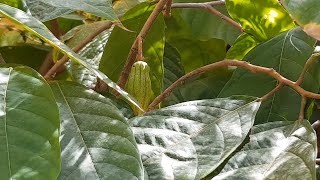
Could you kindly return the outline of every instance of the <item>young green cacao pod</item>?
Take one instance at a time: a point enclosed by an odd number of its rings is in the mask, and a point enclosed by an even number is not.
[[[152,89],[151,86],[151,82],[149,72],[150,72],[150,68],[146,62],[142,61],[138,61],[133,64],[128,80],[126,84],[125,90],[132,96],[136,99],[143,109],[145,110],[147,109],[153,95]],[[139,115],[143,114],[143,111],[132,105],[131,106],[135,115]]]

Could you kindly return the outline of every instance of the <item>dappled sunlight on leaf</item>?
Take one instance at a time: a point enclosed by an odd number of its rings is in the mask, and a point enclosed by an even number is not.
[[[275,36],[281,32],[291,29],[295,26],[291,18],[281,6],[277,0],[267,0],[261,1],[249,0],[245,1],[239,0],[226,0],[227,6],[228,11],[232,18],[239,22],[242,26],[246,32],[254,36],[257,40],[261,41],[265,41]]]

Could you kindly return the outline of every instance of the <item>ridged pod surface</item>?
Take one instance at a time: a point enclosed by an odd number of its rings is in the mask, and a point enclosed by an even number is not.
[[[126,84],[126,88],[125,88],[128,93],[135,98],[144,110],[146,110],[147,109],[153,95],[152,89],[151,86],[151,82],[149,72],[150,72],[150,68],[146,62],[142,61],[138,61],[133,64],[128,80]],[[132,105],[131,106],[135,115],[140,115],[144,113],[143,111]]]

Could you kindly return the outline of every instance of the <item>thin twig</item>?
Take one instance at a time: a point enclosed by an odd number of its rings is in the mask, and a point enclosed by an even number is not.
[[[51,29],[50,27],[51,32],[56,36],[54,37],[61,38],[59,37],[63,34],[60,32],[59,25],[57,19],[54,19],[50,21]]]
[[[53,50],[49,50],[51,51],[46,55],[45,59],[41,65],[39,69],[39,73],[44,76],[50,69],[54,64],[53,59]]]
[[[171,8],[173,0],[168,0],[165,7],[164,13],[164,17],[170,17],[171,15]]]
[[[173,3],[171,7],[172,9],[175,8],[206,8],[207,5],[212,6],[216,6],[225,5],[225,2],[223,1],[213,1],[211,2],[195,3]]]
[[[299,121],[303,121],[305,117],[304,118],[305,110],[305,109],[307,101],[306,97],[302,96],[301,97],[301,104],[299,116],[299,120],[298,118]]]
[[[283,87],[285,85],[283,83],[279,83],[276,87],[269,92],[267,94],[260,98],[261,101],[264,101],[270,98],[271,97]]]
[[[6,63],[4,59],[1,54],[0,52],[0,64],[5,64]]]
[[[187,80],[195,76],[203,73],[209,71],[222,67],[231,66],[235,66],[244,68],[254,73],[259,73],[266,74],[272,77],[278,81],[279,83],[290,87],[300,94],[302,97],[309,98],[320,99],[320,94],[318,94],[311,92],[305,90],[294,82],[284,77],[273,69],[255,65],[253,65],[245,61],[231,60],[225,60],[207,65],[194,70],[188,73],[180,78],[172,84],[161,94],[157,97],[155,98],[153,102],[149,105],[148,110],[149,111],[153,110],[156,106],[171,94],[176,88],[182,84]]]
[[[315,60],[317,60],[320,54],[315,54],[311,56],[307,61],[304,66],[303,70],[300,75],[297,81],[296,80],[296,84],[300,86],[303,82],[305,75],[310,67],[311,65],[312,64],[313,64]]]
[[[90,42],[98,35],[104,31],[110,28],[113,24],[112,22],[108,21],[104,24],[105,25],[99,27],[98,29],[88,36],[83,40],[74,48],[73,49],[74,52],[78,52]],[[44,78],[48,80],[52,79],[57,71],[58,71],[60,67],[64,65],[68,60],[69,58],[65,55],[59,60],[55,64],[45,75]]]
[[[207,5],[206,8],[209,12],[215,15],[220,17],[222,19],[229,23],[233,26],[240,30],[241,32],[245,32],[244,31],[239,23],[236,22],[232,19],[227,16],[226,16],[211,6]]]
[[[131,68],[137,57],[138,51],[138,41],[141,39],[143,43],[143,41],[151,28],[156,19],[163,9],[168,0],[160,0],[157,4],[156,6],[149,17],[148,18],[137,37],[132,46],[128,55],[126,63],[122,71],[118,81],[118,85],[123,88],[124,88],[125,85],[129,75]]]

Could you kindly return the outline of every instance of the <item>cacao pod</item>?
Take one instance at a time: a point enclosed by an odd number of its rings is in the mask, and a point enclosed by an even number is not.
[[[144,110],[146,110],[152,98],[153,94],[151,86],[151,82],[149,72],[150,72],[150,68],[146,62],[142,61],[138,61],[133,64],[133,65],[127,81],[125,89],[129,94],[135,98],[143,109]],[[144,113],[140,109],[135,106],[131,105],[132,108],[135,115],[140,115]]]

